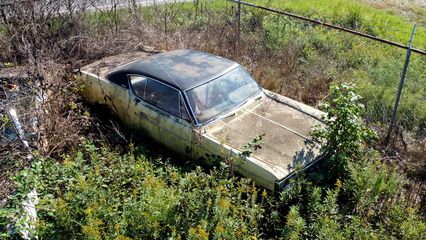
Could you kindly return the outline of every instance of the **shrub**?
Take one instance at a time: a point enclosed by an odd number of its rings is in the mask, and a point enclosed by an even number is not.
[[[375,138],[375,134],[365,126],[361,117],[363,106],[360,102],[360,96],[355,93],[355,87],[351,84],[343,83],[339,85],[332,85],[330,89],[330,94],[329,101],[321,105],[326,114],[323,118],[325,128],[318,127],[310,132],[314,142],[320,143],[322,147],[321,151],[327,155],[326,162],[329,175],[330,178],[342,178],[347,174],[349,162],[363,158],[365,144],[370,140]]]
[[[62,238],[66,239],[85,238],[89,239],[134,238],[190,238],[227,239],[257,237],[259,233],[258,225],[263,215],[263,211],[257,200],[257,189],[245,179],[225,178],[220,169],[215,169],[209,174],[204,173],[200,168],[186,173],[167,165],[157,165],[144,157],[131,152],[123,156],[107,148],[98,148],[90,143],[85,143],[75,152],[65,156],[62,163],[49,159],[40,160],[32,166],[39,166],[22,172],[26,178],[17,178],[17,185],[23,190],[35,185],[39,195],[37,233],[40,238]],[[26,179],[37,179],[36,183],[28,183]],[[15,199],[17,207],[21,200]]]
[[[376,239],[384,238],[411,239],[424,239],[426,225],[424,219],[419,215],[418,210],[405,200],[405,189],[409,182],[405,176],[380,161],[380,156],[377,152],[369,150],[366,144],[374,135],[364,124],[360,117],[362,113],[362,105],[357,102],[361,99],[354,91],[354,85],[342,84],[331,87],[330,97],[324,107],[326,111],[325,126],[312,132],[315,140],[323,144],[323,150],[329,154],[325,166],[316,169],[317,173],[300,173],[290,182],[290,186],[281,193],[279,201],[272,212],[282,217],[274,217],[280,221],[285,221],[286,226],[278,231],[273,237],[282,235],[287,238],[296,239],[363,239],[369,238]],[[324,171],[330,174],[326,183],[310,179],[317,174],[324,174]]]

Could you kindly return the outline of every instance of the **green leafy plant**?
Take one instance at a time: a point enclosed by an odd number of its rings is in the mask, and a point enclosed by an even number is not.
[[[250,142],[246,144],[243,148],[243,152],[241,153],[241,157],[246,157],[250,156],[253,152],[254,151],[255,151],[262,148],[261,145],[263,142],[263,138],[265,135],[264,133],[260,133]]]
[[[310,132],[313,142],[321,143],[321,152],[327,155],[326,159],[327,167],[329,171],[329,178],[335,178],[344,177],[348,171],[348,163],[362,158],[364,153],[364,148],[368,142],[376,138],[375,133],[366,127],[361,116],[363,110],[363,106],[360,102],[360,96],[356,94],[354,85],[346,83],[336,85],[332,85],[330,89],[330,94],[328,102],[322,103],[321,107],[327,113],[322,119],[325,125],[325,128],[318,127]]]
[[[424,239],[426,223],[412,203],[408,203],[404,196],[405,188],[409,182],[407,178],[392,167],[380,162],[380,156],[377,152],[370,150],[366,143],[374,138],[374,134],[366,127],[360,117],[362,106],[358,103],[359,98],[355,91],[354,85],[342,84],[331,88],[331,94],[324,108],[327,114],[324,119],[325,125],[322,129],[317,128],[312,134],[325,146],[322,150],[329,153],[326,164],[316,169],[317,173],[309,173],[298,171],[296,177],[291,180],[288,187],[280,194],[279,202],[272,204],[271,218],[275,226],[284,226],[277,228],[276,232],[269,232],[272,238],[283,236],[290,239],[362,239],[371,238]],[[312,180],[311,176],[317,174],[324,174],[324,170],[328,175],[328,182]]]
[[[19,191],[26,192],[30,186],[36,187],[39,194],[37,234],[40,238],[54,239],[59,235],[64,238],[86,238],[90,239],[115,238],[138,238],[163,239],[168,237],[181,238],[237,239],[255,237],[259,236],[259,223],[263,216],[263,209],[257,201],[258,190],[246,179],[227,178],[222,176],[219,170],[213,169],[210,174],[205,173],[199,168],[189,172],[179,171],[174,167],[165,164],[158,166],[143,155],[136,155],[134,150],[123,156],[105,147],[98,147],[89,141],[80,146],[79,150],[66,155],[61,163],[51,159],[36,161],[30,169],[21,172],[16,178]],[[19,209],[20,199],[16,199],[15,205],[9,209]],[[36,180],[36,185],[31,179]]]

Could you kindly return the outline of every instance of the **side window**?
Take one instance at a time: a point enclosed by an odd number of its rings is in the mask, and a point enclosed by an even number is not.
[[[145,99],[145,94],[147,82],[147,78],[140,76],[130,76],[130,82],[132,86],[132,88],[136,96],[140,97],[141,99]]]
[[[178,117],[181,117],[180,100],[180,96],[179,91],[169,86],[158,81],[141,76],[130,76],[130,83],[132,87],[134,94],[148,103],[158,108]]]
[[[155,80],[148,79],[145,90],[145,96],[144,100],[149,103],[173,115],[180,117],[179,98],[179,93],[177,90]]]

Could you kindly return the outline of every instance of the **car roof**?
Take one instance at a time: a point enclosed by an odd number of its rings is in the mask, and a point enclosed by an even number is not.
[[[199,51],[188,49],[181,49],[153,55],[122,66],[115,70],[114,72],[124,72],[127,74],[139,74],[157,79],[167,83],[184,91],[202,84],[211,80],[233,69],[239,65],[236,62],[211,54]]]

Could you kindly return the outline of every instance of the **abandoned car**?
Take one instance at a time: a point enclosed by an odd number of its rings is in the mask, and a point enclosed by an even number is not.
[[[155,54],[140,52],[128,53],[105,58],[81,68],[77,78],[84,85],[83,96],[91,103],[106,105],[126,124],[137,129],[172,150],[194,160],[213,161],[211,156],[234,157],[243,161],[235,161],[235,168],[238,173],[254,180],[257,184],[274,191],[282,188],[285,180],[292,175],[297,164],[307,168],[320,159],[318,147],[308,147],[306,143],[310,128],[321,123],[320,118],[321,112],[311,107],[261,88],[244,68],[231,60],[199,51],[185,49]],[[260,148],[256,146],[247,153],[247,144],[257,137],[263,135]]]

